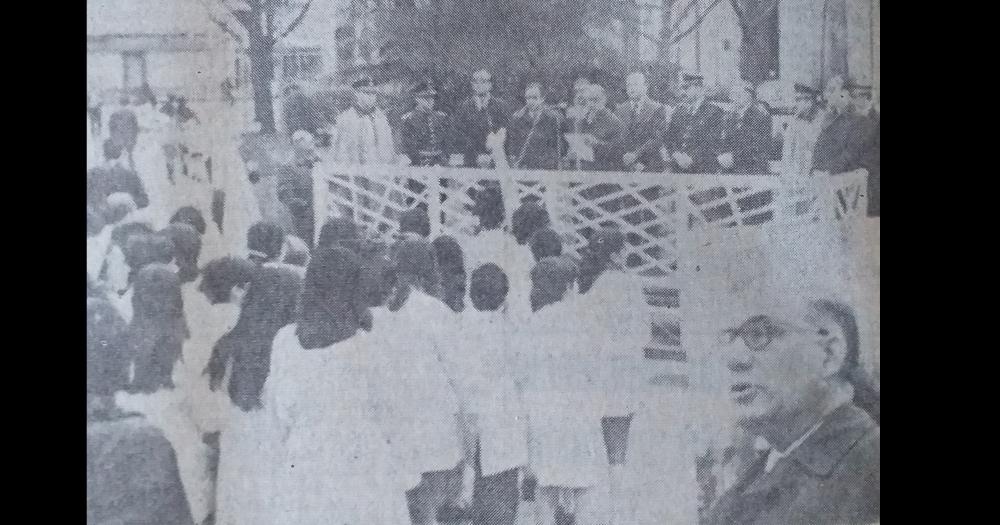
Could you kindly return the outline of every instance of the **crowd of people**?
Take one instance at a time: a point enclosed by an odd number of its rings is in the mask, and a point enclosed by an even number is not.
[[[682,80],[683,101],[674,108],[651,99],[644,73],[634,73],[626,78],[627,99],[610,109],[606,87],[582,76],[575,82],[570,104],[546,105],[546,87],[534,81],[526,84],[521,108],[493,93],[492,75],[486,69],[472,74],[472,96],[460,103],[451,115],[436,109],[437,90],[427,81],[414,86],[415,109],[403,116],[395,136],[385,113],[378,106],[377,88],[369,77],[354,82],[354,104],[337,118],[330,132],[333,160],[344,163],[394,163],[399,156],[413,166],[439,165],[557,170],[764,174],[776,171],[793,177],[843,173],[863,169],[868,170],[870,215],[880,214],[879,102],[873,100],[872,87],[836,76],[828,80],[825,90],[799,83],[795,85],[796,114],[786,129],[778,130],[783,140],[780,154],[773,151],[772,107],[757,99],[757,87],[745,81],[730,89],[728,105],[708,100],[702,75],[684,74]]]
[[[419,204],[402,213],[395,239],[383,241],[345,217],[329,219],[313,237],[311,212],[304,224],[270,221],[252,168],[242,160],[235,135],[185,133],[199,123],[175,115],[165,120],[130,104],[114,112],[100,138],[104,162],[88,170],[88,517],[95,522],[224,524],[525,523],[557,524],[734,522],[776,523],[774,515],[818,516],[794,498],[764,512],[737,490],[699,508],[699,480],[684,410],[664,410],[645,382],[620,372],[623,362],[640,367],[651,331],[642,283],[625,268],[626,233],[616,228],[594,229],[578,255],[565,251],[544,204],[523,200],[507,226],[501,190],[487,186],[475,196],[476,233],[431,238],[431,217]],[[411,163],[530,168],[623,169],[646,171],[757,171],[759,143],[748,138],[764,129],[771,116],[743,89],[735,116],[704,100],[701,78],[686,77],[688,102],[672,112],[648,98],[642,74],[629,76],[630,103],[608,111],[602,86],[579,82],[580,103],[562,113],[544,105],[541,85],[528,84],[525,107],[513,113],[491,93],[487,71],[473,75],[475,95],[452,117],[434,111],[432,85],[419,86],[417,109],[404,119],[404,152]],[[854,333],[835,364],[802,368],[816,374],[807,398],[822,397],[840,430],[847,427],[862,448],[837,450],[856,469],[878,454],[877,402],[855,377],[858,342]],[[369,79],[356,83],[357,104],[338,118],[331,146],[339,159],[358,164],[392,162],[397,152]],[[834,152],[828,134],[846,135],[861,117],[848,116],[850,86],[834,84],[827,92],[831,122],[814,139],[812,167],[834,174],[866,159],[850,144]],[[811,488],[820,500],[836,489],[848,521],[878,516],[877,469],[859,488],[819,482]],[[837,304],[809,303],[807,319],[826,335],[851,332],[852,314]],[[790,330],[755,321],[731,332],[755,353]],[[303,184],[269,189],[301,207],[312,188]],[[297,157],[305,174],[316,159],[305,146]],[[849,476],[834,463],[822,475]],[[746,374],[754,365],[731,366],[733,374]]]

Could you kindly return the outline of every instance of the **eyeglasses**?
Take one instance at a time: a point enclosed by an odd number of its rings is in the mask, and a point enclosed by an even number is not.
[[[724,330],[720,333],[719,342],[725,345],[732,344],[738,338],[742,339],[747,348],[754,352],[761,352],[767,349],[773,340],[780,338],[789,332],[808,333],[815,333],[821,336],[829,335],[827,329],[815,329],[798,327],[790,324],[779,322],[763,315],[757,315],[749,319],[738,327]]]

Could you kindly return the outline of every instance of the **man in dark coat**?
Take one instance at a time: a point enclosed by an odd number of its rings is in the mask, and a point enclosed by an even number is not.
[[[411,165],[418,166],[447,165],[449,152],[447,141],[448,126],[447,115],[434,109],[437,92],[428,82],[422,82],[415,87],[414,92],[416,105],[414,110],[404,115],[401,121],[400,134],[403,152],[409,157]]]
[[[133,151],[137,142],[138,135],[140,130],[137,115],[130,107],[130,99],[126,96],[121,96],[121,107],[110,115],[108,123],[109,137],[113,143],[121,148],[127,153],[127,157],[130,167],[134,168]]]
[[[462,102],[455,112],[452,124],[452,151],[463,154],[463,162],[466,167],[474,167],[488,165],[490,152],[487,146],[488,135],[508,126],[511,113],[508,103],[502,99],[492,95],[492,76],[487,70],[481,70],[474,73],[472,81],[473,96]]]
[[[720,169],[718,157],[722,151],[723,128],[725,113],[720,107],[706,100],[702,76],[698,75],[684,74],[683,79],[685,102],[673,113],[666,135],[666,146],[669,153],[673,170],[682,173],[713,173]]]
[[[872,130],[867,126],[865,121],[851,109],[851,100],[846,86],[832,81],[826,90],[825,97],[829,109],[814,148],[812,173],[829,174],[838,174],[852,171],[866,167],[866,155],[870,150]]]
[[[587,171],[622,171],[622,153],[620,148],[623,125],[622,121],[606,107],[607,97],[603,85],[591,84],[584,88],[585,115],[567,121],[563,132],[589,135],[588,142],[593,149],[593,160],[580,160],[566,147],[566,162],[570,167]]]
[[[765,106],[756,100],[753,85],[744,81],[732,92],[736,108],[727,118],[724,126],[722,144],[723,151],[717,159],[723,172],[732,172],[744,174],[765,174],[770,172],[769,154],[772,126],[772,118]]]
[[[637,72],[629,75],[626,80],[626,88],[629,99],[618,106],[616,113],[623,124],[623,131],[619,147],[623,152],[621,160],[626,171],[663,172],[664,165],[660,150],[663,145],[663,135],[666,119],[663,105],[650,99],[648,93],[648,88],[644,74]]]
[[[880,521],[880,426],[870,413],[878,413],[877,393],[873,395],[859,364],[859,333],[855,313],[843,302],[821,299],[800,301],[785,295],[774,308],[761,304],[758,311],[744,313],[744,323],[721,332],[732,353],[727,365],[732,374],[731,397],[739,408],[741,427],[760,438],[763,450],[742,469],[735,483],[709,508],[703,522],[711,525],[800,523],[819,524],[866,524]]]
[[[860,118],[861,126],[868,139],[865,147],[864,164],[868,171],[868,216],[876,217],[880,215],[880,115],[873,105],[872,94],[872,86],[853,83],[847,87],[850,91],[855,114]]]
[[[545,105],[541,84],[534,82],[528,84],[525,90],[526,105],[517,111],[511,118],[507,132],[506,149],[510,167],[514,169],[557,169],[562,150],[561,118],[558,113]]]
[[[287,97],[285,98],[283,110],[285,125],[285,131],[289,136],[293,135],[296,131],[303,130],[307,131],[311,134],[314,134],[316,130],[316,121],[311,101],[303,92],[301,87],[297,85],[293,85],[289,89]]]
[[[122,161],[123,149],[109,138],[103,143],[105,164],[87,171],[87,204],[96,210],[102,210],[108,196],[115,193],[127,193],[131,195],[138,208],[143,208],[149,205],[148,196],[141,180],[135,171],[124,166]]]

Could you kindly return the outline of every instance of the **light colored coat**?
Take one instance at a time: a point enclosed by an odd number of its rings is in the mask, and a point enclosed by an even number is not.
[[[356,108],[352,107],[338,116],[332,134],[332,140],[334,156],[337,162],[348,164],[385,164],[393,162],[396,154],[392,136],[392,131],[384,112],[377,108],[368,116],[361,115]]]

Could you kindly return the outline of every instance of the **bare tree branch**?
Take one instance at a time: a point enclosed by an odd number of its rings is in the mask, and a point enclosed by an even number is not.
[[[720,4],[722,0],[715,0],[706,10],[702,12],[700,16],[692,23],[692,25],[672,39],[672,43],[677,43],[696,29],[714,9]]]
[[[309,0],[303,7],[298,14],[287,27],[275,40],[277,41],[286,37],[299,26],[307,14],[313,2]]]
[[[199,0],[199,2],[205,9],[207,15],[212,22],[213,22],[225,32],[235,39],[239,43],[242,45],[244,38],[228,25],[225,21],[221,20],[214,15],[206,0]]]

